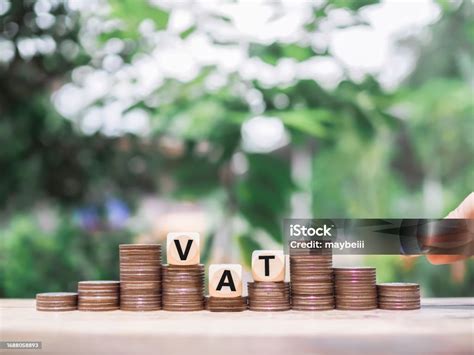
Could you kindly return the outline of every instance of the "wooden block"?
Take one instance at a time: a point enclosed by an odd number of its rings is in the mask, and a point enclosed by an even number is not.
[[[167,262],[171,265],[195,265],[200,263],[200,254],[199,233],[193,232],[173,232],[167,234]]]
[[[222,297],[220,298],[237,297],[242,296],[242,266],[239,264],[211,264],[209,267],[209,295],[212,297]]]
[[[252,273],[254,281],[266,281],[277,282],[284,281],[285,277],[285,257],[282,250],[257,250],[252,253]]]
[[[290,266],[289,255],[286,254],[284,255],[285,259],[285,275],[284,280],[285,282],[289,282],[291,281],[290,272]]]

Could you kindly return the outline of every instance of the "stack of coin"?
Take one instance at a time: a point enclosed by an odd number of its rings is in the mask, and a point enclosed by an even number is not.
[[[122,244],[120,247],[120,309],[130,311],[151,311],[161,309],[161,245],[155,244]]]
[[[204,289],[204,264],[196,265],[163,265],[163,309],[169,311],[195,311],[204,310],[205,306]]]
[[[212,312],[239,312],[247,310],[247,297],[237,296],[239,297],[214,297],[210,296],[212,297],[207,297],[206,309]]]
[[[310,254],[290,255],[291,294],[292,309],[297,310],[315,311],[318,310],[328,310],[334,308],[334,291],[332,261],[332,253],[326,253],[324,254]]]
[[[253,311],[285,311],[291,309],[290,294],[290,284],[285,282],[266,282],[257,281],[248,283],[248,297],[249,309]]]
[[[379,308],[389,310],[412,310],[420,308],[420,288],[418,284],[414,283],[383,283],[377,285],[378,297],[378,302]]]
[[[68,311],[77,310],[77,302],[78,294],[71,292],[52,292],[48,293],[40,293],[36,295],[36,309],[39,311]]]
[[[334,268],[336,301],[336,308],[343,310],[368,310],[377,308],[376,272],[375,268],[369,267],[345,267],[341,268]]]
[[[120,302],[119,291],[120,285],[120,281],[80,281],[78,284],[78,309],[81,311],[105,311],[118,310]]]

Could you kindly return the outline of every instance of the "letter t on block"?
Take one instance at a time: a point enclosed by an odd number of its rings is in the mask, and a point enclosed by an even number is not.
[[[173,265],[194,265],[199,264],[200,260],[200,256],[199,233],[191,232],[173,232],[167,234],[167,260],[168,264]]]
[[[213,264],[209,266],[209,295],[212,297],[229,298],[242,296],[242,266],[238,264]]]
[[[280,282],[284,281],[285,275],[285,257],[282,250],[257,250],[252,253],[252,273],[254,281]]]

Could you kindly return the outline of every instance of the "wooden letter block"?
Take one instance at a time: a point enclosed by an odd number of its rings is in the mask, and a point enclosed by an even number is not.
[[[284,281],[285,275],[285,257],[283,251],[277,250],[257,250],[252,253],[252,273],[254,281],[260,281],[279,282]]]
[[[242,296],[242,266],[238,264],[213,264],[209,266],[209,295],[212,297],[218,297],[225,298]]]
[[[199,264],[200,260],[200,256],[199,233],[191,232],[173,232],[167,234],[167,260],[168,264],[173,265],[194,265]]]

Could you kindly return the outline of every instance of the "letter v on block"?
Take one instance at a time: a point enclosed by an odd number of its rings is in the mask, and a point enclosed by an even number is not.
[[[171,265],[195,265],[200,263],[200,237],[199,233],[193,232],[173,232],[167,234],[167,262]]]

